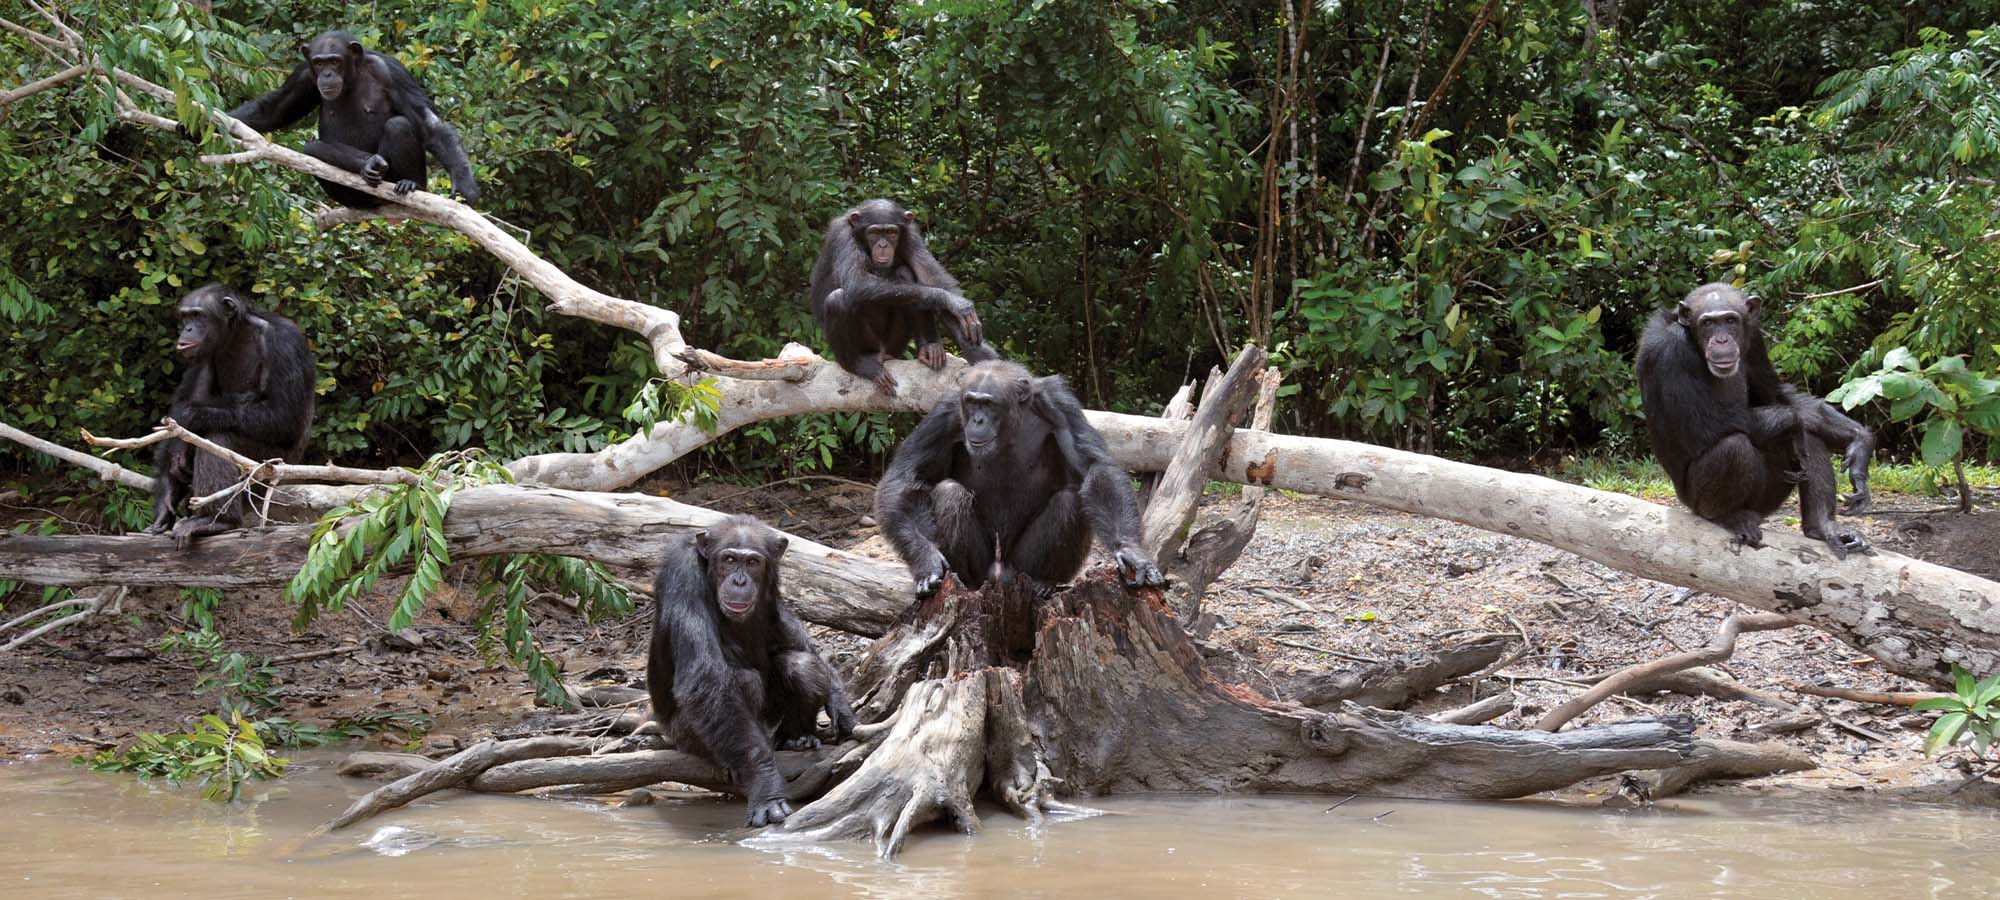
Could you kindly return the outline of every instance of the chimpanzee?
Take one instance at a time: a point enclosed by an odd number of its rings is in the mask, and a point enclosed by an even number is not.
[[[811,309],[842,369],[875,382],[882,391],[894,393],[898,382],[880,363],[901,354],[913,337],[919,342],[918,359],[933,369],[944,366],[946,359],[942,344],[938,342],[935,315],[943,313],[944,324],[968,362],[996,359],[998,355],[982,341],[982,327],[974,305],[962,295],[959,284],[930,253],[912,212],[887,199],[872,199],[848,210],[830,221],[812,276],[810,291]]]
[[[319,110],[319,140],[306,143],[302,151],[326,163],[361,175],[371,186],[387,179],[401,195],[423,186],[427,179],[425,149],[448,170],[454,191],[470,203],[477,203],[480,190],[457,132],[441,118],[423,88],[395,57],[366,49],[346,31],[328,31],[311,40],[304,48],[305,59],[278,89],[240,105],[228,114],[263,133],[295,124],[317,106]],[[384,202],[379,197],[321,179],[329,198],[351,208],[374,209]]]
[[[1698,514],[1731,530],[1736,545],[1762,546],[1761,520],[1779,507],[1799,483],[1803,533],[1824,540],[1837,558],[1869,546],[1860,533],[1835,523],[1836,483],[1828,448],[1843,450],[1854,492],[1847,511],[1858,511],[1868,505],[1867,469],[1875,440],[1871,432],[1827,403],[1778,380],[1761,333],[1758,300],[1725,282],[1696,287],[1674,310],[1657,312],[1646,328],[1637,355],[1637,372],[1645,415],[1657,457],[1674,484],[1678,498]]]
[[[1113,460],[1101,435],[1084,418],[1081,406],[1059,376],[1035,377],[1018,364],[997,360],[978,363],[963,372],[958,393],[941,400],[896,450],[877,492],[877,514],[892,544],[910,567],[920,597],[937,591],[948,572],[969,588],[1022,573],[1045,592],[1076,575],[1089,553],[1092,533],[1108,548],[1130,586],[1163,586],[1162,571],[1140,546],[1137,507],[1129,475]]]
[[[817,748],[817,714],[828,713],[836,742],[850,736],[856,722],[840,680],[781,596],[778,567],[789,540],[751,516],[732,516],[693,535],[674,538],[664,552],[654,588],[657,610],[648,659],[647,678],[655,720],[679,749],[701,755],[727,768],[748,796],[748,825],[779,824],[792,812],[772,750]]]
[[[208,284],[187,294],[178,305],[179,332],[174,348],[189,362],[168,414],[188,430],[253,459],[301,459],[306,446],[314,409],[315,362],[301,330],[286,317],[252,308],[236,291],[219,284]],[[235,466],[176,439],[161,442],[156,452],[155,519],[144,531],[155,535],[171,529],[177,546],[186,551],[195,537],[222,532],[240,525],[250,498],[243,492],[176,521],[178,506],[190,496],[207,496],[234,484],[241,477]]]

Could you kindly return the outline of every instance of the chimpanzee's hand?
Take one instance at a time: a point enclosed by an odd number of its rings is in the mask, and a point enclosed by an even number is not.
[[[934,551],[932,560],[920,568],[915,568],[913,572],[916,596],[920,599],[926,599],[941,589],[951,570],[941,554]]]
[[[834,743],[838,743],[851,737],[857,724],[855,715],[850,705],[844,697],[835,697],[829,700],[825,708],[831,722]]]
[[[388,162],[382,155],[376,154],[370,156],[361,169],[359,173],[370,186],[379,184],[387,172]]]
[[[917,358],[922,364],[934,370],[942,368],[947,363],[947,357],[942,343],[935,341],[930,341],[919,347]]]
[[[963,341],[973,346],[983,343],[983,327],[973,304],[963,296],[955,296],[949,313],[957,319]]]
[[[1146,556],[1144,552],[1135,547],[1121,547],[1116,551],[1115,556],[1121,574],[1129,587],[1139,588],[1143,587],[1156,588],[1164,587],[1166,582],[1163,574],[1154,561]]]
[[[477,205],[481,191],[476,181],[468,180],[462,183],[454,179],[452,187],[453,191],[468,205]]]
[[[420,186],[417,181],[410,179],[401,179],[394,186],[394,191],[399,195],[406,195]]]

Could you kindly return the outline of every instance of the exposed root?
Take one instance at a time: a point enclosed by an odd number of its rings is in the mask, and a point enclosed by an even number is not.
[[[1750,778],[1813,769],[1816,763],[1802,749],[1779,743],[1748,743],[1719,739],[1696,740],[1693,756],[1682,765],[1653,772],[1641,777],[1650,795],[1654,799],[1675,795],[1695,784],[1712,780]]]
[[[1624,669],[1605,678],[1577,697],[1544,715],[1535,725],[1537,729],[1553,732],[1592,707],[1612,696],[1625,692],[1633,685],[1669,672],[1675,672],[1726,660],[1732,655],[1739,632],[1785,629],[1800,624],[1789,616],[1775,613],[1732,614],[1724,621],[1715,637],[1707,647],[1677,654]]]
[[[881,746],[871,753],[854,774],[819,799],[790,815],[781,832],[789,838],[808,841],[871,839],[884,859],[898,852],[912,827],[949,815],[960,830],[975,833],[980,825],[972,797],[984,774],[989,679],[984,671],[920,682],[909,689],[902,703],[903,711]]]

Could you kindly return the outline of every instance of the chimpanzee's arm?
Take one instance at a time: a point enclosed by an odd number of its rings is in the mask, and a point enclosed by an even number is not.
[[[229,111],[229,115],[260,132],[269,132],[286,128],[296,123],[319,106],[320,99],[310,65],[302,62],[277,89],[248,101]]]
[[[877,516],[888,539],[922,582],[932,565],[942,566],[943,557],[934,535],[925,531],[930,489],[949,476],[955,446],[961,438],[955,395],[939,401],[917,428],[899,445],[877,488]]]
[[[1165,578],[1142,546],[1139,515],[1130,475],[1114,460],[1100,433],[1085,419],[1080,403],[1059,376],[1046,376],[1035,380],[1033,403],[1037,413],[1052,423],[1060,452],[1073,477],[1080,478],[1079,493],[1085,516],[1098,540],[1118,562],[1129,583],[1135,586],[1164,586]]]
[[[481,193],[459,134],[438,114],[434,105],[422,87],[400,62],[392,57],[383,55],[384,69],[387,73],[392,107],[421,127],[426,149],[448,171],[454,191],[468,203],[476,203]]]

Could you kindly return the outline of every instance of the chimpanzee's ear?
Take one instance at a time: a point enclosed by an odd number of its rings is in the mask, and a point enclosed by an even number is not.
[[[231,291],[224,291],[221,298],[221,304],[225,318],[233,320],[242,314],[243,302]]]
[[[358,59],[362,58],[365,54],[365,49],[361,43],[357,41],[350,41],[347,47],[347,51],[349,55]]]
[[[859,211],[852,211],[847,214],[846,219],[850,226],[855,225],[859,225],[861,221],[862,215]]]
[[[714,536],[710,530],[705,529],[694,534],[694,547],[699,557],[705,561],[711,560],[714,552]]]
[[[1755,316],[1759,315],[1761,306],[1761,298],[1753,294],[1746,294],[1745,300],[1746,304],[1746,314],[1750,316]]]
[[[300,45],[299,49],[301,54],[309,64],[312,59],[312,46],[311,41]]]
[[[775,567],[782,558],[789,544],[789,539],[784,535],[774,533],[767,543],[767,560],[770,566]]]
[[[903,218],[906,223],[913,222],[915,218],[915,215],[913,211],[905,210],[903,214]]]
[[[1695,326],[1695,321],[1692,307],[1684,300],[1677,305],[1676,315],[1678,323],[1684,327],[1691,328]]]

